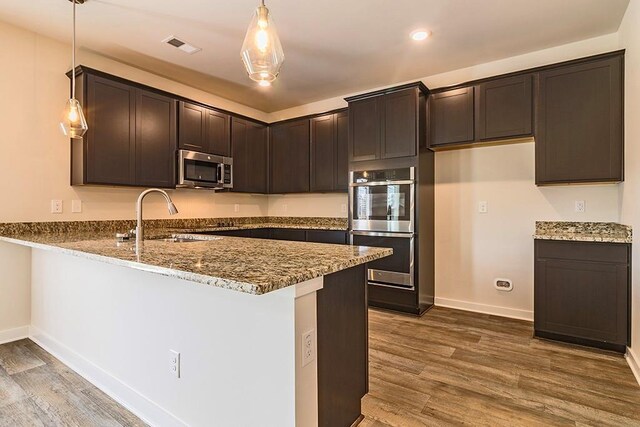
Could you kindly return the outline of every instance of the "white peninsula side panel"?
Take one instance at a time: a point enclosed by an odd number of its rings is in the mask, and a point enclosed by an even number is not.
[[[296,368],[302,368],[296,361],[296,298],[307,308],[315,305],[315,290],[305,296],[297,285],[259,296],[251,295],[51,251],[32,249],[32,279],[31,335],[34,340],[149,423],[158,426],[186,425],[193,426],[296,426],[296,406],[316,411],[311,418],[298,414],[298,419],[317,420],[316,383],[299,383],[304,377],[313,382],[318,380],[314,372],[298,372],[298,393],[296,393]],[[179,379],[170,370],[170,349],[179,352],[181,365]],[[315,311],[303,316],[298,309],[298,322],[309,328],[315,327]],[[314,362],[306,369],[316,371]]]

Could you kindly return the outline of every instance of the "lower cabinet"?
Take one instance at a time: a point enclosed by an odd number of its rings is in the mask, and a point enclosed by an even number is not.
[[[536,336],[621,352],[625,352],[630,342],[630,266],[631,244],[561,241],[535,240],[535,253],[534,328]]]
[[[239,237],[246,237],[268,239],[292,241],[302,241],[318,243],[348,244],[347,232],[338,230],[312,230],[298,229],[276,228],[258,228],[256,229],[224,230],[208,232],[204,234]]]

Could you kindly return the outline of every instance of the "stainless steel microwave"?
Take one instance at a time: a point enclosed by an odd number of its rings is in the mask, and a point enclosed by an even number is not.
[[[182,188],[191,188],[218,189],[233,188],[233,163],[232,158],[209,154],[185,150],[178,150],[178,180],[177,187]]]

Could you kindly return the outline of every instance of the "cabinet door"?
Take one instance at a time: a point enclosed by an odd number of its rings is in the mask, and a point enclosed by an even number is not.
[[[622,56],[561,67],[542,72],[539,76],[539,101],[537,115],[536,138],[536,184],[595,182],[617,182],[623,180],[623,77]]]
[[[208,152],[209,145],[206,139],[206,125],[208,109],[201,106],[181,101],[179,103],[179,135],[178,144],[181,149],[203,152]]]
[[[309,120],[305,119],[275,125],[271,127],[270,148],[270,193],[286,193],[309,192],[310,163]]]
[[[87,75],[87,117],[89,129],[85,138],[86,149],[86,184],[135,185],[135,89],[128,85],[92,75]]]
[[[474,142],[474,87],[466,87],[433,94],[429,97],[430,133],[430,147],[445,146],[449,144],[458,144]]]
[[[266,239],[270,239],[271,237],[271,233],[272,229],[267,228],[263,228],[261,229],[251,229],[250,232],[250,237],[253,238]]]
[[[381,133],[382,105],[381,97],[373,97],[355,101],[349,103],[349,161],[358,161],[375,160],[380,158]]]
[[[382,121],[384,129],[382,141],[381,156],[383,159],[400,157],[415,156],[417,148],[418,91],[414,88],[411,88],[388,94],[383,97],[384,103],[383,121]]]
[[[348,172],[349,168],[348,161],[348,139],[349,119],[349,115],[347,111],[336,113],[336,130],[337,140],[336,163],[336,168],[335,189],[339,191],[348,191]]]
[[[224,113],[209,109],[206,109],[206,137],[205,152],[228,157],[230,154],[230,116]]]
[[[171,98],[139,89],[136,92],[136,131],[135,154],[136,163],[135,182],[137,186],[150,186],[170,188],[175,188],[176,176],[176,101]]]
[[[335,188],[337,148],[335,114],[329,114],[311,119],[310,126],[311,137],[310,142],[311,146],[310,181],[310,191],[333,191]]]
[[[628,298],[627,266],[622,264],[558,259],[537,259],[535,270],[535,296],[534,300],[535,328],[538,331],[616,344],[627,344]]]
[[[478,87],[478,95],[476,101],[477,127],[477,140],[484,140],[500,139],[527,136],[532,135],[533,112],[532,75],[523,75],[505,78],[482,83]]]
[[[287,229],[273,228],[271,232],[270,238],[276,240],[299,241],[303,242],[306,241],[306,234],[305,230],[299,229]]]
[[[231,127],[233,167],[233,192],[263,193],[267,193],[267,166],[268,162],[267,137],[267,127],[262,125],[238,118],[233,118]]]
[[[347,244],[347,231],[329,230],[307,230],[307,242],[323,243],[342,244]]]

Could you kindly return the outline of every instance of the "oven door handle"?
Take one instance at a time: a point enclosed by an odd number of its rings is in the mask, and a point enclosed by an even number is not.
[[[388,237],[411,238],[415,238],[414,233],[402,233],[384,232],[380,232],[358,231],[350,231],[351,235],[361,236],[380,237]]]
[[[399,180],[395,181],[377,181],[358,183],[350,183],[349,186],[354,187],[361,187],[378,186],[401,185],[411,185],[415,184],[415,180]]]

